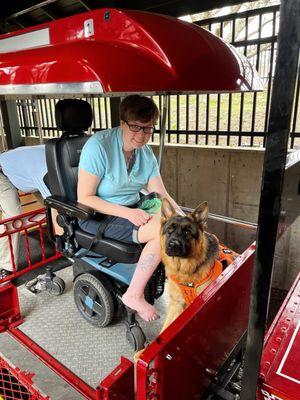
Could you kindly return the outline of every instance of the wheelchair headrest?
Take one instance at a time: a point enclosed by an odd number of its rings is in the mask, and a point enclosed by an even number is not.
[[[81,134],[91,126],[92,122],[92,110],[90,104],[86,101],[78,99],[64,99],[58,101],[55,106],[55,114],[56,124],[59,130],[65,131],[65,134]]]

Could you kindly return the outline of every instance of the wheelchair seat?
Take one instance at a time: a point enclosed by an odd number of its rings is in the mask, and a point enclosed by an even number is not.
[[[90,136],[84,133],[92,124],[92,112],[90,104],[86,101],[75,99],[66,99],[58,101],[56,105],[55,112],[55,116],[58,129],[63,131],[62,137],[51,139],[46,143],[46,159],[48,171],[47,181],[51,195],[45,201],[46,206],[58,210],[57,222],[64,230],[64,234],[60,237],[53,235],[53,239],[58,245],[59,250],[68,256],[72,256],[82,248],[102,255],[115,262],[130,263],[137,263],[141,252],[141,246],[135,243],[130,244],[107,238],[98,238],[93,235],[82,230],[78,224],[78,219],[95,219],[100,222],[104,216],[90,208],[77,202],[78,165],[79,165],[80,154],[83,146]]]

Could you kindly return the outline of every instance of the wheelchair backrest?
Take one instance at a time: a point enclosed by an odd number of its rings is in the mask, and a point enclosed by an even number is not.
[[[61,137],[49,140],[46,144],[46,158],[48,173],[48,183],[51,194],[57,196],[61,196],[70,201],[75,202],[77,201],[78,166],[81,152],[83,146],[89,137],[84,131],[88,129],[92,122],[92,112],[90,104],[85,101],[77,99],[65,99],[57,102],[55,109],[55,115],[57,127],[64,132]]]

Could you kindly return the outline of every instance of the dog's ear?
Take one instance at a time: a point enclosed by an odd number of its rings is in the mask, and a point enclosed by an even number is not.
[[[208,203],[205,201],[198,205],[196,208],[191,214],[192,217],[199,226],[200,226],[203,230],[206,226],[208,215]]]
[[[174,208],[169,201],[165,198],[163,198],[162,201],[161,211],[162,217],[165,220],[169,219],[172,215],[176,214],[176,212]]]

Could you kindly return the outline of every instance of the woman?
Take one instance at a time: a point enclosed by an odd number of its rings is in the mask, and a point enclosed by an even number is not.
[[[166,191],[160,175],[158,165],[151,148],[147,144],[155,128],[159,115],[158,109],[152,99],[138,95],[129,95],[120,103],[120,127],[115,128],[95,133],[87,142],[83,148],[80,159],[78,185],[78,201],[93,208],[101,213],[109,215],[104,233],[104,237],[112,238],[126,242],[145,243],[145,244],[130,284],[122,299],[125,305],[137,311],[141,318],[147,321],[151,321],[159,318],[158,311],[144,299],[144,288],[161,259],[160,242],[160,212],[152,216],[140,209],[132,207],[138,202],[140,189],[145,188],[150,192],[155,192],[169,200],[177,210],[180,210],[178,206]],[[96,234],[99,229],[99,223],[95,221],[85,221],[80,224],[83,230]]]

